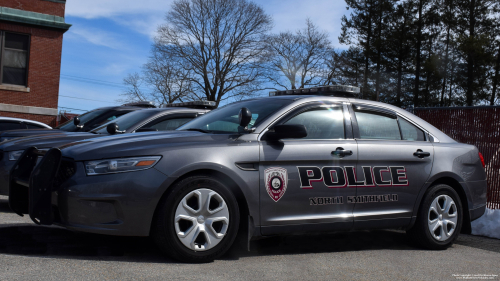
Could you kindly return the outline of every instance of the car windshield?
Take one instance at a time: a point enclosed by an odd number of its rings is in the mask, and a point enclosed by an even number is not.
[[[293,100],[281,99],[275,99],[271,101],[268,99],[260,99],[256,100],[249,100],[230,104],[212,111],[187,123],[176,130],[196,130],[213,133],[237,133],[239,125],[239,113],[241,108],[246,107],[252,112],[252,118],[248,126],[250,128],[258,125],[273,113],[291,103]]]
[[[83,125],[89,121],[98,117],[108,111],[105,109],[97,109],[99,110],[95,110],[87,112],[79,116],[80,120],[80,124],[78,125]],[[77,131],[77,127],[74,124],[74,123],[73,119],[70,120],[62,124],[55,128],[57,129],[65,131],[72,132]]]
[[[108,122],[95,129],[90,132],[94,133],[103,134],[108,134],[107,130],[107,126],[112,123],[116,123],[120,130],[128,130],[134,125],[141,122],[146,120],[150,117],[158,113],[158,110],[138,110],[126,114],[118,118]]]

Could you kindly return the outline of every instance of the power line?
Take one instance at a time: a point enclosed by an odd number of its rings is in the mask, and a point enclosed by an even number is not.
[[[63,79],[75,81],[79,82],[92,84],[119,88],[123,89],[127,89],[127,86],[124,85],[120,83],[95,79],[82,77],[69,75],[61,74],[61,78]],[[147,90],[144,88],[139,88],[142,90]]]
[[[85,83],[89,83],[89,84],[106,86],[118,88],[124,89],[128,88],[126,86],[122,86],[113,84],[109,84],[105,82],[100,82],[88,80],[78,79],[78,78],[60,77],[63,79],[75,81]]]
[[[58,108],[62,108],[67,109],[81,111],[87,111],[89,110],[75,109],[76,108],[63,107],[59,106]]]
[[[83,98],[76,97],[70,96],[60,95],[58,96],[63,97],[77,99],[86,100],[93,101],[102,102],[111,103],[115,104],[117,102],[106,101],[98,100]]]
[[[63,74],[60,75],[66,77],[79,79],[88,80],[99,82],[112,84],[116,84],[122,86],[124,84],[115,82],[100,80],[91,78],[87,78],[83,77],[69,75]]]

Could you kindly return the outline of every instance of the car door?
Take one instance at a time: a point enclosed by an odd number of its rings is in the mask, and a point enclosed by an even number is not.
[[[354,135],[358,144],[358,160],[356,172],[357,176],[357,196],[348,199],[348,203],[354,203],[354,228],[393,227],[406,226],[410,222],[414,205],[420,190],[430,175],[433,161],[433,147],[423,130],[389,109],[353,104],[353,127]]]
[[[281,119],[277,124],[296,124],[305,125],[307,132],[307,137],[300,139],[286,139],[278,141],[260,141],[260,197],[261,231],[263,235],[268,235],[295,232],[349,229],[352,225],[352,216],[353,204],[346,204],[346,197],[355,195],[356,190],[355,186],[350,186],[346,174],[347,170],[354,171],[357,158],[357,146],[352,136],[352,131],[349,117],[344,120],[344,113],[347,107],[339,103],[321,104],[317,103],[304,106],[295,110]]]

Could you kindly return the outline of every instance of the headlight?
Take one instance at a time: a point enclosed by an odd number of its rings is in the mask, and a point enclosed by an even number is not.
[[[15,151],[9,152],[9,160],[12,161],[17,161],[21,156],[25,150],[18,150],[20,151]],[[38,149],[38,151],[47,153],[46,152],[51,148],[46,148],[42,149]]]
[[[86,171],[87,175],[99,175],[103,174],[116,173],[136,171],[148,169],[154,166],[161,158],[160,156],[151,156],[147,157],[122,158],[116,159],[98,160],[85,162]]]

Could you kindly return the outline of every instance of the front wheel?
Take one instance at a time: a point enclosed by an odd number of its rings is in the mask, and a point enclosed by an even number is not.
[[[231,191],[221,182],[215,178],[200,175],[189,177],[177,183],[168,197],[163,199],[158,209],[152,235],[157,245],[168,255],[178,260],[186,262],[209,262],[225,253],[233,243],[238,231],[239,221],[239,211],[237,202]]]
[[[418,213],[417,220],[413,228],[408,231],[411,237],[421,246],[428,249],[439,250],[448,248],[458,237],[462,225],[463,213],[461,202],[459,197],[455,190],[449,186],[444,184],[440,184],[430,188],[424,197]]]

